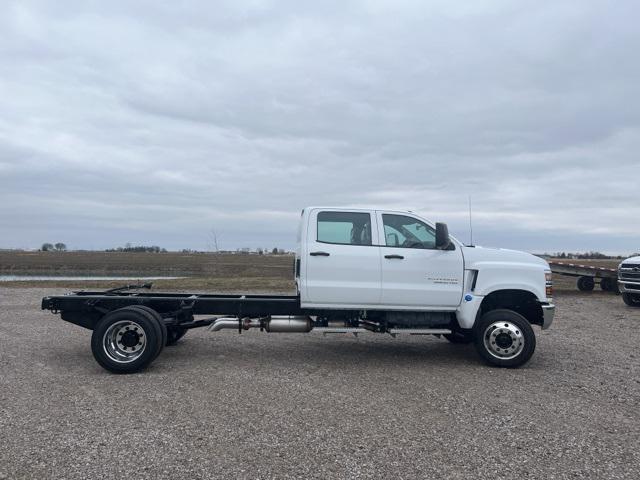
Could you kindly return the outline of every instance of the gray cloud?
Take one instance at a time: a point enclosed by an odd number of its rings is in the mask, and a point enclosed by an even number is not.
[[[640,176],[640,70],[637,2],[574,1],[560,2],[479,1],[467,6],[444,1],[364,2],[189,2],[188,7],[175,2],[10,2],[0,21],[0,246],[36,247],[45,241],[64,241],[72,246],[102,248],[131,242],[160,244],[170,248],[205,248],[210,228],[218,230],[222,247],[292,245],[299,209],[310,204],[378,205],[416,210],[433,219],[449,221],[453,231],[466,239],[467,195],[474,199],[476,242],[531,250],[592,249],[621,252],[640,250],[638,183]]]

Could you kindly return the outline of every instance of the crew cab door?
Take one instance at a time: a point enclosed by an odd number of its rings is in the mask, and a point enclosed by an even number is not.
[[[327,210],[319,209],[310,212],[306,243],[303,253],[303,266],[305,270],[304,287],[302,305],[349,306],[361,307],[379,304],[381,292],[381,280],[380,247],[373,244],[378,234],[375,212],[363,211]]]
[[[456,307],[460,304],[463,292],[463,257],[460,247],[453,244],[454,250],[439,250],[435,248],[435,229],[417,217],[407,214],[377,212],[382,273],[382,289],[381,304],[387,306],[422,308],[435,309]]]

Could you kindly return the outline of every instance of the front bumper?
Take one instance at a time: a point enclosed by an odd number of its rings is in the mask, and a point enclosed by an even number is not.
[[[553,321],[555,314],[555,308],[556,308],[554,304],[542,303],[541,305],[543,313],[543,322],[542,329],[544,330],[548,329],[551,325]]]
[[[631,293],[640,294],[640,283],[633,281],[628,280],[618,280],[618,285],[620,293]]]
[[[618,270],[618,286],[621,293],[633,293],[640,294],[640,264],[636,263],[628,263],[630,262],[621,264]]]

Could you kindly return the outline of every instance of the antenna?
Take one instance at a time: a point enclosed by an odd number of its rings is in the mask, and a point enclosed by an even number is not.
[[[468,246],[473,246],[473,236],[472,217],[471,197],[469,194],[468,198],[469,212],[469,219],[470,239],[470,245]]]

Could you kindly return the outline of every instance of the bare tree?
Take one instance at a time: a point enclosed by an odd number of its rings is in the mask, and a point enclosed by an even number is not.
[[[66,251],[67,249],[67,248],[66,244],[59,242],[54,245],[55,250],[60,251]]]
[[[41,248],[41,251],[45,252],[50,251],[51,251],[55,248],[54,247],[51,243],[44,243]]]
[[[219,251],[218,240],[218,236],[217,232],[214,227],[212,228],[209,235],[209,250],[214,250],[217,254]]]

